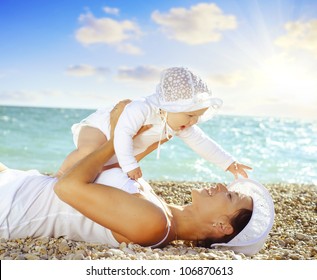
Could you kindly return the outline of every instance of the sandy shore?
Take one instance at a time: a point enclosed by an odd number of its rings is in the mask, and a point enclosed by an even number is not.
[[[145,248],[138,245],[121,243],[120,248],[111,248],[106,245],[72,241],[61,238],[49,238],[45,237],[35,239],[31,238],[14,240],[10,240],[0,239],[0,260],[15,259],[21,260],[28,259],[33,260],[46,259],[74,259],[78,260],[83,259],[113,259],[136,260],[148,259],[155,260],[166,260],[170,259],[181,260],[203,260],[207,259],[212,260],[250,259],[271,260],[291,259],[296,260],[317,260],[317,186],[292,184],[273,184],[267,186],[271,193],[275,203],[276,217],[273,228],[263,249],[257,254],[251,257],[247,257],[242,254],[236,254],[231,251],[222,251],[214,249],[199,248],[192,245],[179,242],[170,245],[162,249],[155,249]],[[163,196],[167,202],[176,204],[187,203],[190,201],[190,189],[194,187],[200,186],[204,183],[182,182],[160,182],[152,181],[151,183],[157,193]]]

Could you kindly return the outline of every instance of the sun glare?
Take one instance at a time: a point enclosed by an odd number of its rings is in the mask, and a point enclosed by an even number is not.
[[[271,90],[269,91],[274,93],[276,98],[282,98],[286,96],[293,99],[293,101],[300,101],[301,103],[305,103],[310,102],[316,99],[317,83],[312,71],[310,71],[310,66],[303,61],[289,60],[282,58],[272,58],[267,60],[263,65],[262,70],[260,74],[265,82],[266,87]]]

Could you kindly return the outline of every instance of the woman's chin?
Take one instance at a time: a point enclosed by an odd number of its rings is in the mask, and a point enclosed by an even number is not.
[[[191,190],[191,194],[193,198],[197,196],[202,196],[200,195],[204,194],[204,189],[200,188],[195,188]]]

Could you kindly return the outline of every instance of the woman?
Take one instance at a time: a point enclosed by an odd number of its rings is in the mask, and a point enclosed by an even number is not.
[[[217,243],[221,246],[238,246],[234,250],[248,254],[256,253],[262,246],[272,225],[272,210],[270,196],[264,192],[264,187],[252,187],[256,190],[247,195],[229,190],[223,185],[218,184],[209,188],[192,190],[192,203],[185,206],[168,205],[155,195],[148,183],[141,179],[135,188],[132,180],[127,183],[132,188],[130,193],[114,187],[105,186],[103,180],[109,176],[99,175],[105,162],[114,155],[113,136],[109,141],[97,150],[86,157],[61,178],[52,177],[40,174],[36,171],[22,171],[9,169],[4,166],[0,166],[0,195],[1,199],[0,220],[0,237],[9,239],[26,237],[51,236],[55,237],[64,236],[68,239],[107,243],[114,246],[118,246],[120,242],[133,242],[145,246],[161,247],[176,239],[202,241],[208,246],[212,243]],[[117,120],[126,103],[120,103],[112,114],[112,128],[114,128]],[[115,176],[117,169],[105,170]],[[254,230],[254,220],[257,227],[261,220],[262,226]],[[262,211],[258,211],[257,207],[262,207],[266,212],[262,216]],[[154,145],[148,150],[154,150]]]

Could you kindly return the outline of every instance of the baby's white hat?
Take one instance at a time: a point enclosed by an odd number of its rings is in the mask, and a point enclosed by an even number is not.
[[[246,255],[252,255],[257,253],[263,246],[273,225],[274,219],[274,206],[273,201],[269,192],[263,185],[256,181],[249,179],[241,179],[236,180],[228,186],[228,191],[236,191],[243,194],[251,196],[253,200],[253,212],[250,220],[243,230],[231,240],[226,243],[222,243],[212,244],[211,247],[223,247],[223,249],[230,249],[238,253],[242,253]]]
[[[222,105],[222,99],[212,97],[211,91],[209,90],[207,85],[203,82],[201,78],[196,75],[186,68],[182,67],[173,67],[164,70],[161,75],[160,83],[156,86],[156,92],[152,95],[148,97],[148,101],[153,105],[168,112],[178,113],[179,112],[190,112],[206,108],[212,109],[214,114]],[[211,115],[207,111],[203,114],[206,116]]]

